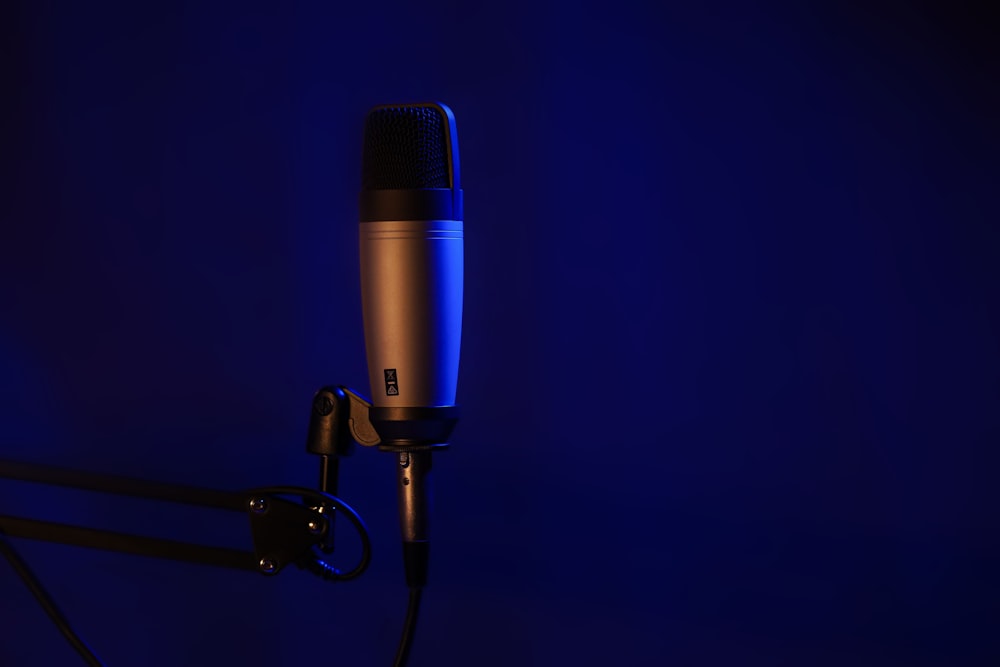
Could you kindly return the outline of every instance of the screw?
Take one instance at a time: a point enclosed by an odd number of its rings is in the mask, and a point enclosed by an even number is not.
[[[260,559],[259,563],[259,567],[262,572],[266,574],[272,574],[276,572],[277,566],[276,562],[272,559],[264,557]]]
[[[249,505],[250,510],[256,514],[260,514],[264,513],[267,509],[267,501],[263,498],[255,498],[250,500]]]
[[[320,416],[326,416],[332,413],[334,408],[334,402],[328,393],[323,393],[315,397],[313,408]]]

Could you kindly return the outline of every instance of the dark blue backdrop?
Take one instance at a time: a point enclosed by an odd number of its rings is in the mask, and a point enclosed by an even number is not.
[[[989,501],[1000,429],[997,296],[998,67],[988,16],[952,2],[947,12],[898,3],[762,8],[616,2],[604,7],[523,1],[478,5],[456,2],[244,6],[8,3],[5,7],[0,265],[0,456],[229,489],[276,483],[313,484],[315,463],[302,448],[311,393],[325,383],[365,385],[356,246],[361,127],[368,106],[383,102],[441,99],[458,115],[467,211],[467,297],[460,397],[465,411],[450,452],[438,457],[433,577],[413,655],[413,665],[993,665],[997,659],[996,506]],[[357,582],[330,586],[296,570],[269,578],[23,541],[19,545],[80,631],[111,665],[386,665],[391,659],[405,606],[389,459],[366,450],[345,464],[341,490],[368,518],[376,549],[372,570]],[[244,535],[241,519],[2,482],[0,511],[229,544]],[[8,568],[0,566],[0,665],[74,664],[75,657]]]

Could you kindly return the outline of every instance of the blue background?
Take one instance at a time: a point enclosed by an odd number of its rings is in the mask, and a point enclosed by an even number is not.
[[[203,4],[5,4],[0,259],[0,456],[231,490],[273,483],[314,484],[316,463],[303,449],[311,394],[325,383],[366,387],[356,245],[361,133],[366,110],[377,103],[440,99],[458,116],[466,204],[466,311],[459,395],[464,411],[450,451],[437,457],[432,577],[413,653],[412,665],[996,665],[998,647],[996,446],[1000,439],[997,220],[998,76],[995,23],[971,4],[938,9],[896,2],[742,6],[616,2],[605,6],[516,0],[504,3]],[[405,607],[390,457],[363,450],[344,464],[340,491],[370,522],[376,559],[361,580],[332,586],[294,569],[274,578],[19,540],[18,545],[78,629],[110,665],[385,665],[390,663]],[[243,518],[0,481],[0,511],[157,535],[245,545]],[[75,656],[8,568],[0,566],[0,665],[75,664]]]

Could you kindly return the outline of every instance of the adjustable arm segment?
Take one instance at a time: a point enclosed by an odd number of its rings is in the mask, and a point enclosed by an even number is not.
[[[318,563],[326,578],[328,569],[340,573],[321,560],[313,548],[323,546],[334,510],[347,514],[361,535],[364,552],[361,565],[348,574],[356,577],[367,565],[369,545],[365,527],[357,513],[345,502],[329,494],[301,487],[272,487],[244,492],[230,492],[79,471],[28,463],[0,460],[0,477],[30,482],[244,513],[249,517],[253,551],[195,544],[18,517],[0,515],[0,532],[10,536],[169,559],[275,574],[291,562],[315,572]],[[297,496],[308,503],[293,502],[278,496]]]

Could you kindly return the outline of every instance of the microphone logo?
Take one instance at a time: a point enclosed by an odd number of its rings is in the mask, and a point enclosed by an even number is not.
[[[399,394],[396,369],[384,369],[384,374],[386,394],[388,396],[395,396]]]

